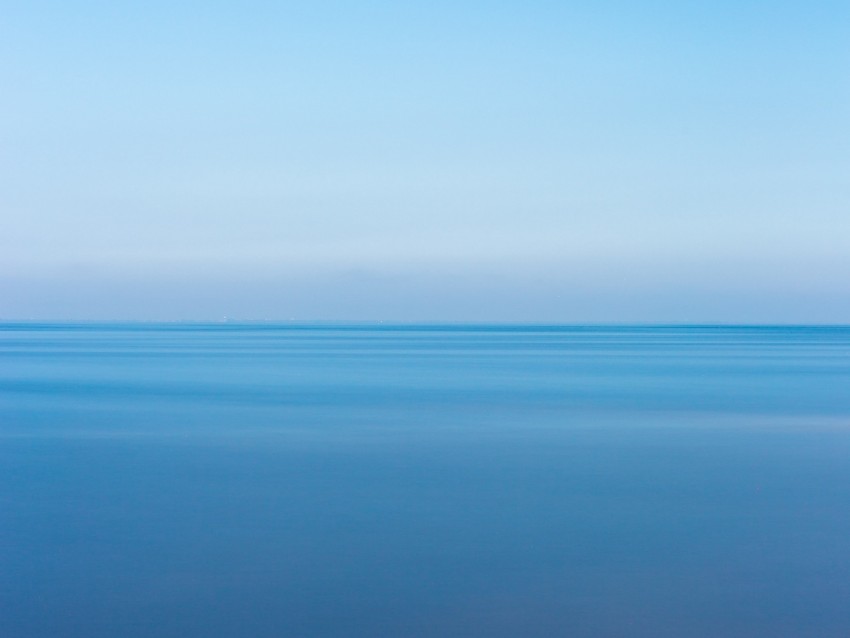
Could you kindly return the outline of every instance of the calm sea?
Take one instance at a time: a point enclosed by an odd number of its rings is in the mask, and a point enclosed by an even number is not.
[[[528,637],[850,637],[850,327],[623,327],[235,324],[0,324],[0,634],[3,638]]]

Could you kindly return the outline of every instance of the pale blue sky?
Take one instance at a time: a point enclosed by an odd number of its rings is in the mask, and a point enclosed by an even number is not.
[[[424,320],[850,322],[850,2],[350,2],[37,2],[0,3],[0,317],[43,319],[178,319],[255,318]]]

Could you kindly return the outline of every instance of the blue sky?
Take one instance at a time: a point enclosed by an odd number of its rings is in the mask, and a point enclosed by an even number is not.
[[[214,319],[221,318],[549,321],[843,322],[850,319],[850,6],[845,2],[362,2],[118,3],[117,2],[4,2],[0,11],[0,317],[46,319]]]

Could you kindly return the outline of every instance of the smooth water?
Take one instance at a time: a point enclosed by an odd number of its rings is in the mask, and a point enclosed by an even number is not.
[[[762,327],[634,327],[153,324],[68,325],[0,324],[0,634],[3,638],[417,636],[462,637],[843,637],[850,635],[850,328]]]

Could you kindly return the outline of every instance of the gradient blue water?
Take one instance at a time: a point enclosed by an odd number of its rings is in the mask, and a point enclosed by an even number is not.
[[[0,328],[0,631],[3,637],[471,636],[812,637],[850,636],[850,328],[231,325],[61,325],[3,324]]]

